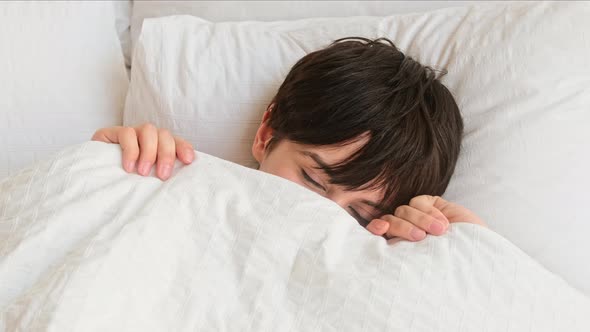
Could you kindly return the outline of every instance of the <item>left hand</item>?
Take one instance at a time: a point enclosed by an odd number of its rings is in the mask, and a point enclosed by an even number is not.
[[[427,234],[436,235],[443,235],[447,230],[450,223],[459,222],[468,222],[485,226],[484,222],[470,210],[457,204],[447,201],[438,196],[421,195],[413,198],[408,205],[399,206],[395,211],[393,215],[389,214],[373,220],[367,226],[367,230],[376,235],[387,237],[385,238],[400,237],[412,241],[419,241],[424,239]]]
[[[148,122],[138,127],[124,127],[120,126],[98,129],[93,136],[91,140],[109,143],[120,144],[122,150],[123,168],[128,172],[132,172],[135,168],[137,163],[137,170],[138,174],[145,176],[149,175],[153,166],[156,165],[156,175],[162,180],[166,180],[171,176],[176,158],[180,160],[185,164],[189,164],[194,160],[195,156],[192,145],[187,141],[179,137],[174,136],[167,130],[162,128],[158,128]]]

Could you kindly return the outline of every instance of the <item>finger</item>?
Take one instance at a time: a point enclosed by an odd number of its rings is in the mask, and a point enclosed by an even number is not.
[[[373,219],[366,227],[366,229],[370,232],[375,235],[381,236],[385,234],[388,230],[390,226],[388,222],[380,219]]]
[[[380,217],[389,223],[389,228],[386,234],[386,236],[390,238],[395,237],[400,237],[412,241],[418,241],[423,240],[426,236],[426,232],[404,219],[391,215],[387,215]]]
[[[439,220],[446,228],[450,224],[448,219],[441,210],[436,207],[441,203],[437,200],[442,198],[437,196],[421,195],[422,196],[417,196],[411,199],[408,205],[421,211]]]
[[[194,159],[195,155],[193,146],[187,141],[183,139],[178,137],[174,137],[175,144],[176,148],[176,155],[177,155],[179,160],[180,160],[185,164],[191,164]]]
[[[93,135],[91,139],[93,141],[100,141],[108,143],[119,144],[118,131],[124,127],[118,126],[114,126],[116,127],[103,128],[96,131]]]
[[[139,150],[137,134],[134,128],[126,127],[121,127],[118,132],[117,138],[122,150],[123,154],[123,168],[128,172],[133,172],[136,162],[139,156]]]
[[[441,235],[445,233],[447,229],[448,225],[443,224],[441,221],[417,209],[407,205],[404,205],[397,208],[394,215],[399,218],[400,218],[409,222],[415,226],[431,234],[436,235]]]
[[[157,164],[156,174],[160,179],[165,180],[169,178],[171,174],[176,157],[176,150],[175,141],[173,137],[168,130],[163,129],[159,129],[158,132]]]
[[[449,202],[438,196],[435,196],[434,207],[441,211],[447,218],[450,223],[466,221],[484,226],[486,226],[485,222],[478,216],[472,211],[464,207],[460,206],[455,203]]]
[[[156,127],[151,124],[146,124],[136,129],[138,136],[139,146],[140,150],[140,154],[138,166],[138,173],[141,175],[148,175],[156,159],[157,150],[158,142],[158,133]]]

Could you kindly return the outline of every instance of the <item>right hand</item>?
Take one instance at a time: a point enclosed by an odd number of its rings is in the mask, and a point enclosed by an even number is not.
[[[156,128],[153,124],[147,123],[137,127],[125,127],[119,126],[99,129],[93,135],[92,140],[116,144],[120,144],[123,152],[123,168],[128,172],[133,172],[137,164],[138,174],[145,176],[149,174],[153,165],[157,163],[156,172],[157,177],[163,180],[168,179],[171,175],[176,157],[185,164],[191,164],[195,156],[193,147],[190,143],[183,139],[172,136],[168,130]]]
[[[383,236],[387,238],[399,237],[412,241],[419,241],[424,239],[427,234],[439,236],[444,234],[448,229],[450,224],[461,222],[466,222],[486,226],[482,219],[468,209],[458,204],[447,201],[438,196],[420,195],[411,199],[408,204],[397,207],[393,214],[389,214],[373,220],[367,226],[367,230],[376,235]]]

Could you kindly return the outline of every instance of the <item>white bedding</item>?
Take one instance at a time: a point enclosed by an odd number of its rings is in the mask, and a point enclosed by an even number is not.
[[[419,243],[389,241],[371,235],[334,203],[289,181],[200,153],[192,166],[176,167],[175,176],[168,182],[126,174],[120,166],[120,147],[91,141],[68,149],[0,183],[0,331],[321,331],[590,331],[590,300],[541,266],[499,235],[485,228],[465,223],[452,225],[448,236],[430,237]]]
[[[253,165],[251,145],[263,113],[293,64],[307,53],[324,47],[334,40],[346,36],[388,37],[408,55],[437,69],[447,68],[449,72],[442,80],[455,96],[465,121],[465,133],[457,166],[445,195],[446,199],[463,205],[479,214],[494,229],[544,266],[590,297],[590,264],[579,264],[590,260],[590,209],[586,209],[590,184],[590,129],[590,2],[527,2],[507,4],[482,5],[384,17],[321,18],[292,21],[258,22],[210,22],[196,17],[180,16],[146,20],[134,54],[132,75],[124,116],[124,124],[134,126],[150,121],[190,141],[201,151],[244,165]]]

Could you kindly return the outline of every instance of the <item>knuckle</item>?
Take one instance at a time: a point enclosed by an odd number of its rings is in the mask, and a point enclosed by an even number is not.
[[[436,205],[442,202],[445,202],[443,198],[440,196],[432,196],[432,201],[433,205]]]
[[[436,209],[434,207],[430,207],[430,206],[426,208],[416,208],[420,211],[426,216],[430,216],[432,217],[436,215]]]
[[[433,217],[429,215],[424,214],[419,216],[417,222],[418,225],[426,225],[430,224],[433,221]]]
[[[135,129],[134,129],[130,127],[122,127],[120,130],[121,135],[128,136],[137,136]]]
[[[390,214],[385,214],[387,215],[384,215],[377,219],[379,219],[384,220],[390,222],[394,219],[394,216]]]
[[[136,158],[139,156],[140,151],[138,146],[136,145],[133,145],[129,146],[123,147],[123,150],[126,155]]]
[[[403,205],[399,206],[395,209],[394,214],[395,216],[399,216],[404,214],[407,209],[408,206],[406,205]]]
[[[140,127],[142,131],[155,131],[157,130],[156,126],[151,123],[147,122],[148,123],[145,123]]]
[[[171,136],[170,131],[168,129],[162,128],[158,128],[160,129],[157,129],[159,135],[162,136]]]
[[[427,214],[431,216],[432,218],[436,218],[443,214],[442,213],[442,212],[436,208],[434,208],[434,207],[430,209]]]
[[[423,203],[427,203],[432,196],[426,195],[420,195],[412,198],[409,203],[410,206],[415,207],[422,205]]]
[[[138,154],[139,152],[139,147],[137,143],[129,142],[130,143],[122,144],[121,145],[122,150],[126,153]]]
[[[413,197],[409,202],[410,207],[411,206],[415,206],[416,205],[420,202],[422,198],[421,197],[423,196],[417,196]]]
[[[157,157],[157,151],[154,149],[143,147],[142,147],[140,151],[140,157],[139,157],[141,161],[146,161],[152,163],[156,161]]]

